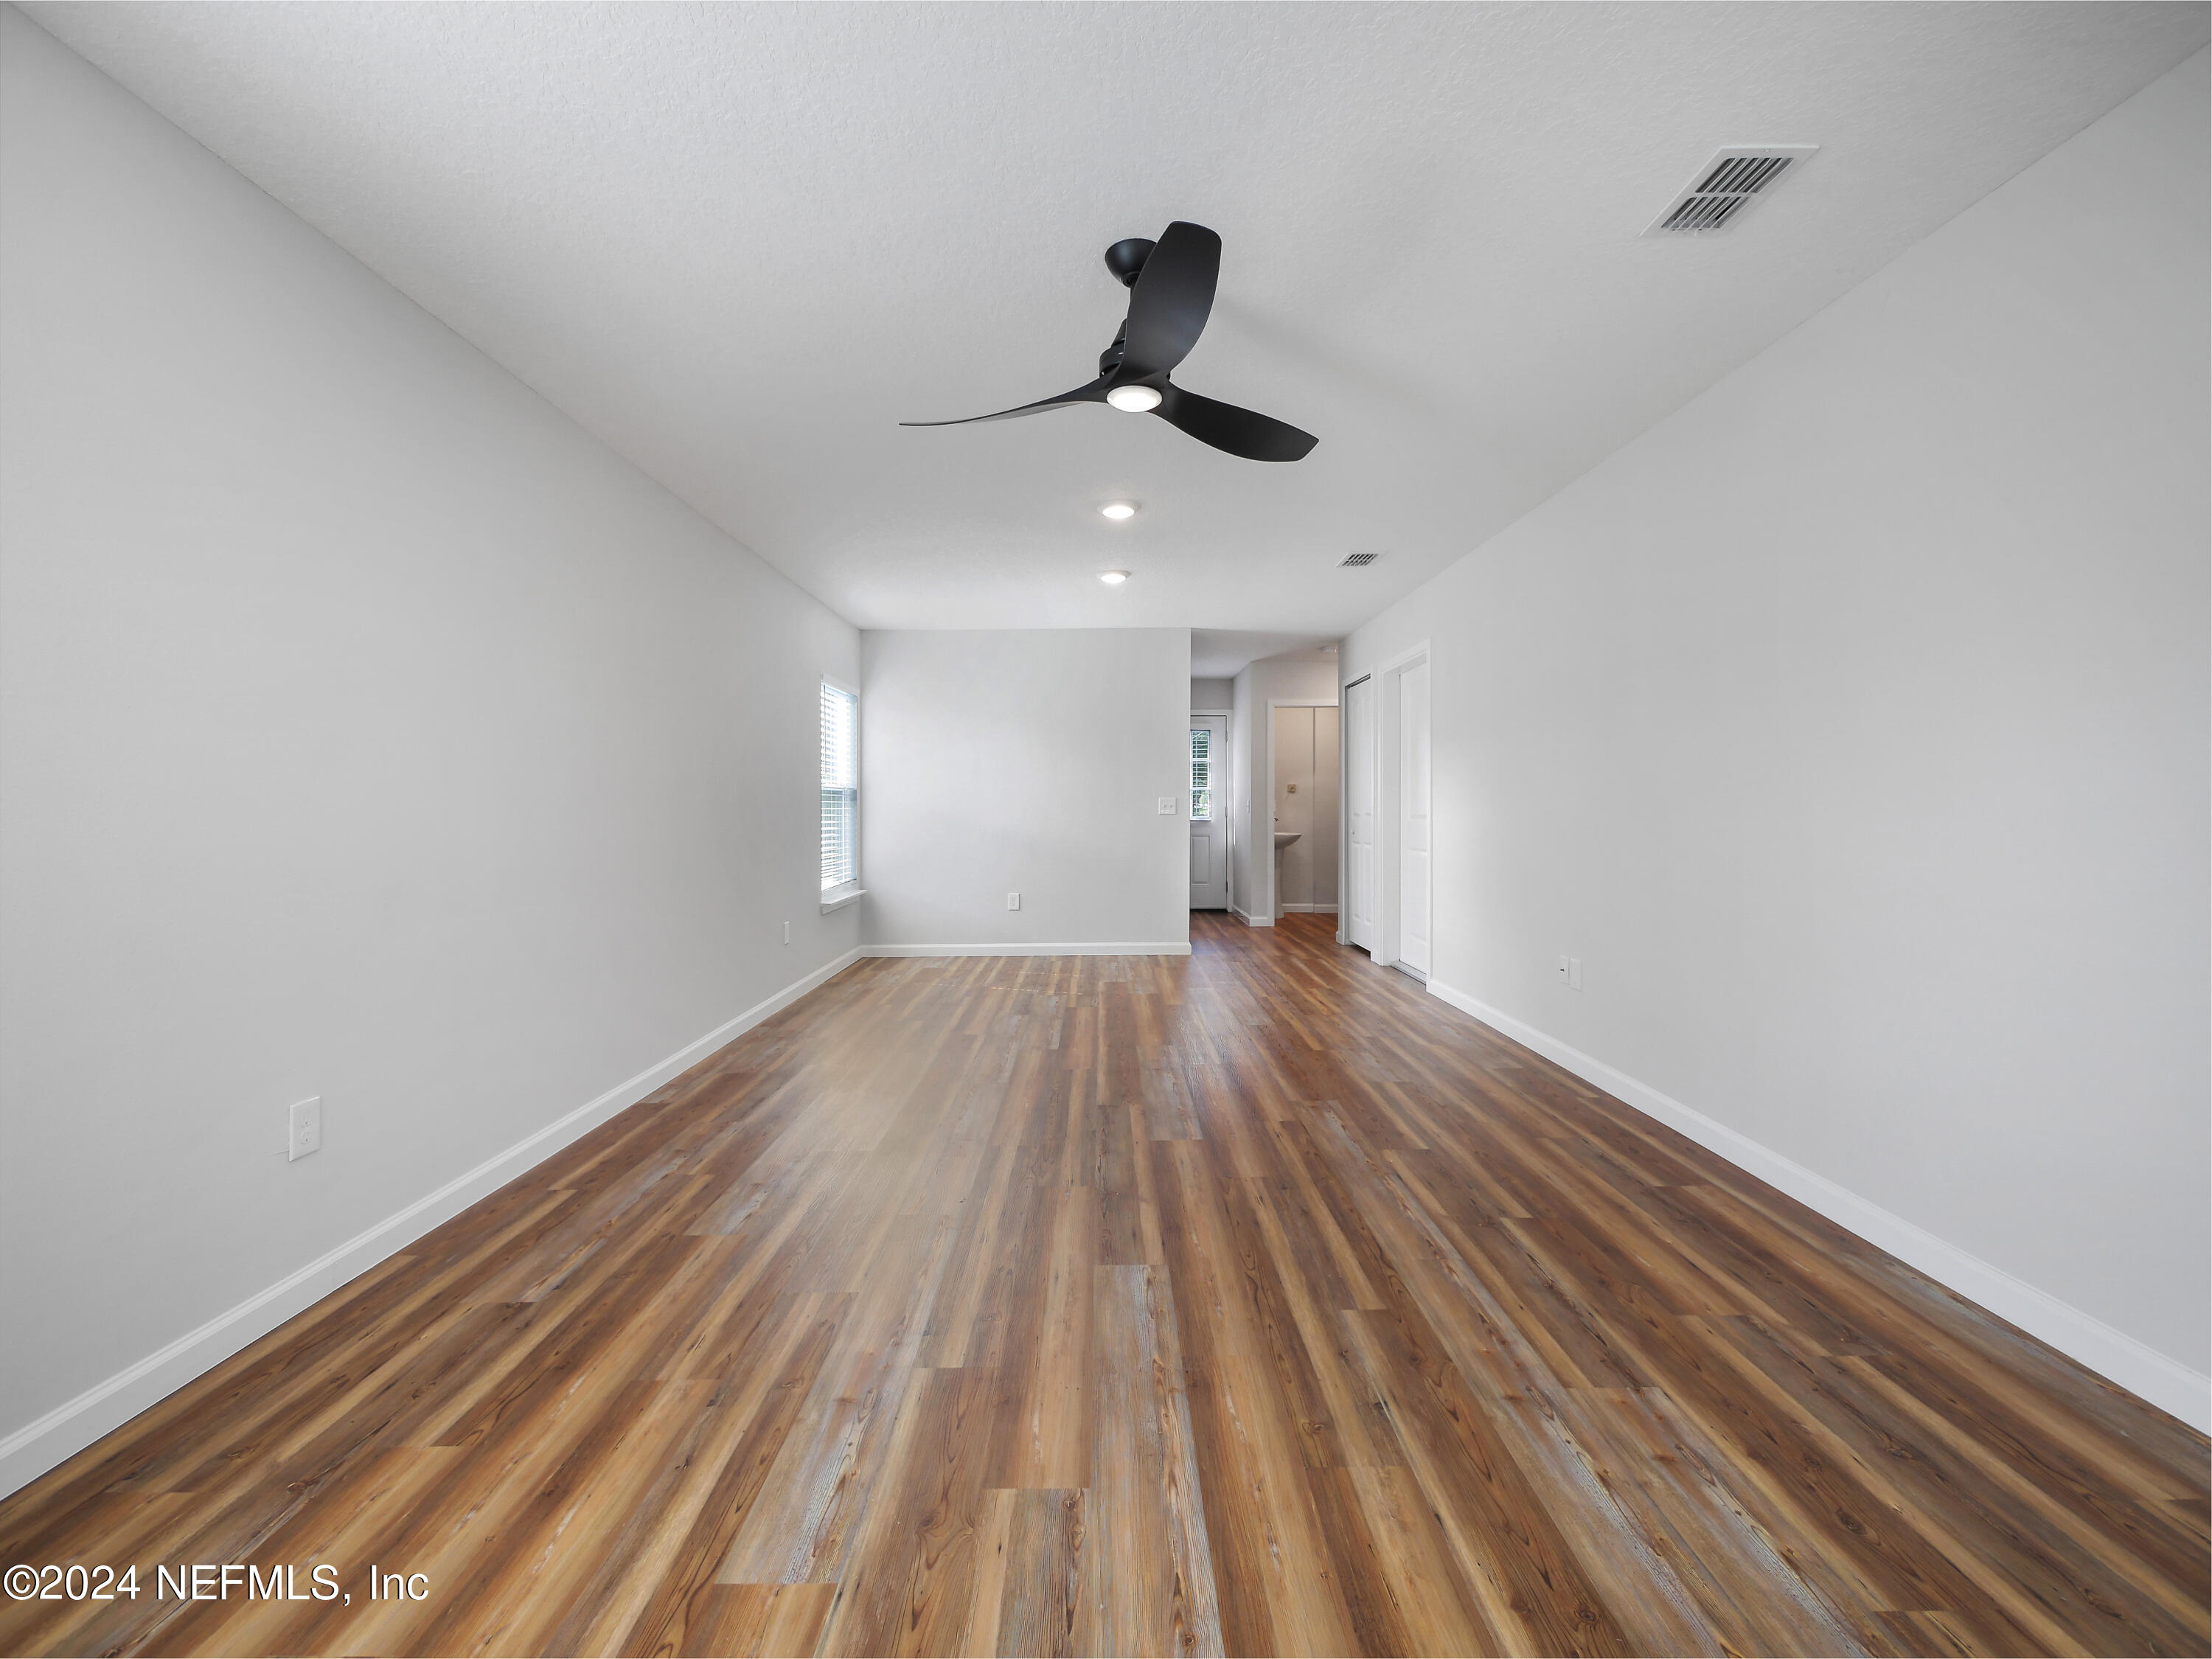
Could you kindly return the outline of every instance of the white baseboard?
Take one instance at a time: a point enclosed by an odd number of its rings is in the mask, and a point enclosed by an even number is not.
[[[842,954],[651,1066],[317,1258],[278,1281],[0,1440],[0,1497],[13,1492],[494,1191],[674,1079],[709,1054],[833,977],[863,954],[858,948]]]
[[[1255,916],[1232,905],[1230,912],[1246,926],[1253,927],[1273,927],[1274,919],[1271,916]]]
[[[875,944],[861,947],[859,955],[873,957],[1008,957],[1064,956],[1174,956],[1192,954],[1188,939],[1178,942],[999,944]]]
[[[1285,902],[1282,907],[1284,912],[1291,914],[1336,914],[1339,907],[1334,903],[1294,903]]]
[[[1427,988],[1434,995],[1670,1127],[2120,1386],[2203,1431],[2212,1432],[2212,1380],[2148,1346],[1686,1105],[1532,1026],[1431,979]]]

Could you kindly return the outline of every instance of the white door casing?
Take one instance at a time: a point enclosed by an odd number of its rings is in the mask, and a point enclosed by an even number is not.
[[[1346,895],[1346,938],[1348,943],[1372,951],[1376,945],[1377,852],[1376,845],[1376,684],[1370,677],[1351,684],[1344,691],[1347,891]]]
[[[1190,908],[1222,909],[1229,906],[1229,771],[1226,754],[1228,716],[1194,714],[1190,716],[1191,773],[1188,793],[1190,803]],[[1205,793],[1201,796],[1199,748],[1204,732]],[[1203,804],[1206,816],[1199,816]]]

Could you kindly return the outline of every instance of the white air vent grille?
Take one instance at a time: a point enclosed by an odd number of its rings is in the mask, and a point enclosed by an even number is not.
[[[1376,552],[1353,552],[1347,555],[1340,562],[1340,568],[1362,568],[1374,563],[1382,555]]]
[[[1718,152],[1646,230],[1645,234],[1701,233],[1723,229],[1817,150],[1817,145],[1734,146]]]

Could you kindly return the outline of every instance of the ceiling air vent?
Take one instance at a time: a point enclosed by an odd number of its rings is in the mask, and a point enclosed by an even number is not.
[[[1645,234],[1705,233],[1723,229],[1816,152],[1819,146],[1807,145],[1733,146],[1719,151],[1647,228]]]
[[[1373,564],[1382,555],[1377,552],[1353,552],[1347,555],[1340,562],[1340,568],[1362,568]]]

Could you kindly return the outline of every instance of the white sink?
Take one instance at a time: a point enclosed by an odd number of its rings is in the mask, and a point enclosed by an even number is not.
[[[1273,848],[1279,853],[1300,838],[1302,832],[1285,832],[1276,831],[1273,836]]]

